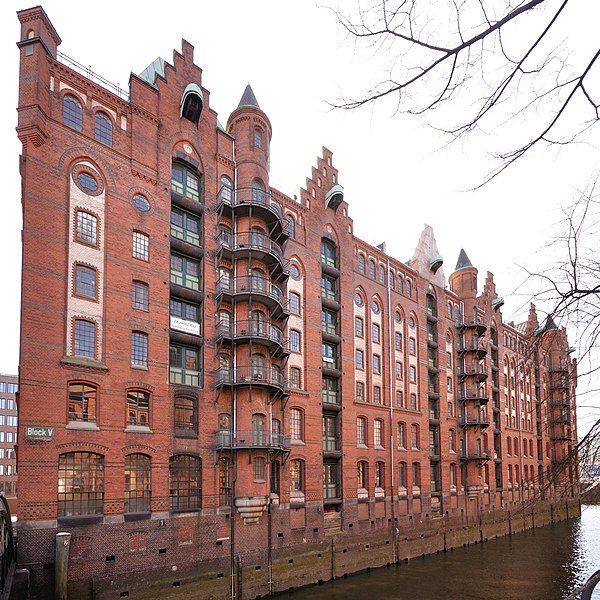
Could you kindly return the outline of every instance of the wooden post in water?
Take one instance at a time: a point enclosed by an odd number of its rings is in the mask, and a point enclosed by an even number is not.
[[[71,533],[65,532],[60,532],[56,534],[55,557],[55,596],[56,600],[67,600],[68,563],[69,559],[69,553],[71,537]]]

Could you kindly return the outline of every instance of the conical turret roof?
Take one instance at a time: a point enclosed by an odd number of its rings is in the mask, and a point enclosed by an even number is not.
[[[459,270],[460,269],[469,267],[473,267],[473,266],[464,249],[461,249],[456,266],[455,270]]]
[[[250,84],[248,83],[239,102],[238,107],[251,106],[251,107],[260,108],[259,104],[253,91]]]

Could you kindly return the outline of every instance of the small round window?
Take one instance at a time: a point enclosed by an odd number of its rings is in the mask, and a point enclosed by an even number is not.
[[[144,213],[148,212],[150,209],[150,204],[148,200],[143,196],[138,194],[133,197],[133,203],[135,207],[139,212]]]
[[[372,310],[375,314],[379,314],[380,310],[380,308],[378,302],[375,300],[373,300],[371,306]]]
[[[296,280],[299,280],[301,276],[298,267],[294,264],[292,263],[289,268],[289,272],[291,277]]]
[[[362,296],[358,293],[356,293],[354,299],[355,304],[360,307],[363,306],[364,302]]]
[[[395,315],[395,319],[396,323],[401,323],[402,321],[402,317],[400,312],[398,311],[396,311]]]
[[[86,191],[92,192],[96,192],[98,189],[98,184],[95,178],[90,174],[86,172],[82,171],[77,176],[77,180],[82,189]]]
[[[415,328],[415,321],[413,317],[411,316],[409,319],[409,325],[411,329]]]

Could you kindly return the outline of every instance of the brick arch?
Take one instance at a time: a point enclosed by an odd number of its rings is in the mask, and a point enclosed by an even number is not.
[[[74,166],[79,163],[87,161],[91,163],[94,168],[102,178],[106,187],[111,193],[115,193],[116,187],[115,180],[111,170],[107,163],[95,152],[89,147],[79,146],[75,146],[68,149],[60,156],[56,166],[57,174],[62,176],[66,170],[69,174]]]
[[[165,146],[170,147],[170,155],[171,163],[174,161],[179,161],[186,163],[185,159],[180,157],[175,153],[178,151],[184,155],[191,157],[194,161],[198,162],[198,166],[196,166],[191,163],[187,163],[191,167],[195,168],[198,172],[198,173],[205,174],[205,169],[201,154],[197,147],[195,142],[191,141],[188,136],[180,134],[182,132],[177,132],[167,140]],[[191,146],[192,150],[191,154],[186,153],[184,149],[185,144]]]

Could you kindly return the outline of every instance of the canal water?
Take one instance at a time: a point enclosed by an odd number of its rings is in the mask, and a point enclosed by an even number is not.
[[[469,600],[473,599],[530,600],[562,600],[600,567],[600,506],[582,506],[581,518],[554,524],[445,553],[412,560],[397,566],[385,567],[283,595],[295,600],[431,600]],[[593,600],[600,600],[600,583],[593,596]]]

